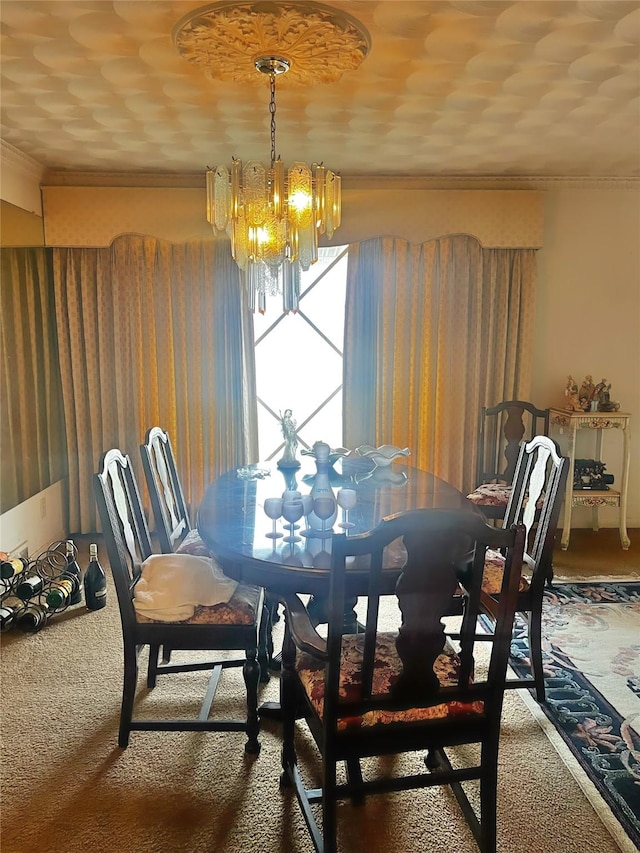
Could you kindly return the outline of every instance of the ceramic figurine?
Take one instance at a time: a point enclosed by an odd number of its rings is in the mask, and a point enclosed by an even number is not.
[[[565,391],[565,395],[567,398],[567,403],[564,408],[569,411],[584,411],[578,396],[578,387],[570,374],[567,380]]]
[[[590,411],[591,405],[595,389],[592,376],[587,374],[581,386],[578,394],[580,403],[584,411]]]
[[[296,430],[297,422],[292,416],[292,410],[288,408],[281,417],[281,429],[285,442],[283,455],[277,463],[279,468],[296,468],[300,467],[300,462],[296,458],[296,452],[298,444],[298,440]]]

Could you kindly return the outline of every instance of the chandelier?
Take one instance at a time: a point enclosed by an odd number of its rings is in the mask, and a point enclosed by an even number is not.
[[[230,237],[232,254],[246,285],[250,309],[265,312],[267,294],[283,293],[283,312],[298,310],[301,273],[317,261],[319,237],[331,239],[341,223],[341,177],[321,163],[293,162],[287,167],[276,152],[276,78],[287,73],[293,85],[335,81],[346,71],[357,67],[369,51],[369,35],[353,17],[318,3],[222,2],[192,12],[175,25],[173,36],[177,48],[184,57],[203,68],[210,77],[245,83],[268,76],[270,91],[270,163],[265,166],[260,161],[233,159],[229,167],[221,164],[206,170],[206,216],[215,233],[225,233]]]

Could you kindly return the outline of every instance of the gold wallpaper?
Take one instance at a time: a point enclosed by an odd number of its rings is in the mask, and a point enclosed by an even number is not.
[[[498,190],[346,189],[343,193],[343,223],[332,242],[338,245],[379,236],[401,237],[416,244],[450,234],[471,234],[485,247],[541,247],[543,231],[543,193],[538,191]],[[46,246],[91,247],[108,246],[116,236],[129,233],[150,236],[176,243],[213,238],[211,227],[206,222],[204,189],[190,188],[72,187],[50,186],[43,189]]]

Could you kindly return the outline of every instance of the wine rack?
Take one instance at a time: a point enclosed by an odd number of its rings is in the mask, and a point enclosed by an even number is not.
[[[77,568],[77,548],[73,544],[73,556],[76,572],[70,571],[67,552],[69,540],[61,540],[51,544],[33,560],[7,558],[2,561],[2,576],[0,580],[0,601],[1,629],[3,633],[18,628],[28,633],[34,633],[44,628],[51,619],[63,612],[79,599],[81,584],[80,572]]]

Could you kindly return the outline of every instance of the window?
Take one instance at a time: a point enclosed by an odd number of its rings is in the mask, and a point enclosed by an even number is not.
[[[334,447],[342,445],[342,370],[347,261],[347,246],[319,248],[319,259],[302,277],[299,312],[281,314],[281,296],[268,297],[266,314],[255,313],[254,319],[259,445],[260,460],[279,459],[283,444],[279,414],[289,407],[296,421],[300,449],[312,446],[315,441],[322,440]]]

